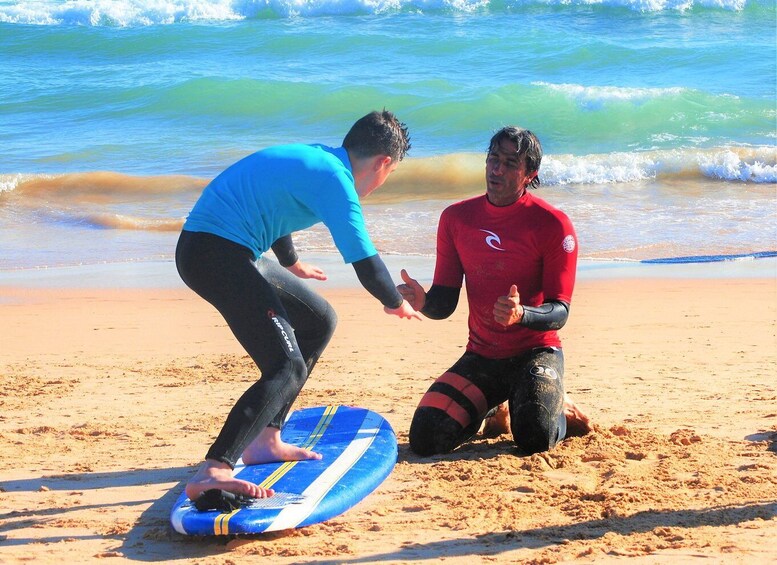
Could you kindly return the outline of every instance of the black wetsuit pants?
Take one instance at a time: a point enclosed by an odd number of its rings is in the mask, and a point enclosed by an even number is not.
[[[319,357],[332,337],[336,323],[336,316],[329,303],[295,276],[272,260],[265,258],[254,261],[252,252],[248,248],[212,234],[182,231],[176,251],[176,263],[179,274],[185,283],[220,312],[235,336],[259,368],[262,376],[239,399],[229,414],[221,431],[205,458],[222,461],[234,467],[246,446],[268,425],[279,428]]]
[[[559,348],[535,348],[522,355],[506,359],[488,359],[468,351],[445,373],[434,382],[421,400],[412,420],[409,436],[411,450],[422,456],[450,452],[477,433],[488,411],[507,400],[509,404],[511,430],[515,443],[524,454],[531,454],[546,451],[563,438],[566,426],[563,414],[563,353]]]

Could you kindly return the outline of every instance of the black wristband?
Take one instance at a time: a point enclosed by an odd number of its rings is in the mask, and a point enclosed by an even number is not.
[[[523,316],[519,324],[534,330],[543,331],[557,330],[562,328],[565,324],[568,318],[569,310],[569,305],[561,301],[549,301],[536,307],[528,306],[523,306]]]
[[[461,289],[457,287],[450,287],[433,284],[427,293],[424,305],[420,312],[427,317],[436,320],[448,318],[455,310],[457,306]]]

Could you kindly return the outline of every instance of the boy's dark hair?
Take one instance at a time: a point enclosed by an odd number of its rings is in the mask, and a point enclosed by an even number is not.
[[[496,132],[490,141],[488,152],[497,149],[503,140],[510,140],[516,145],[517,149],[516,153],[524,158],[527,173],[533,173],[539,171],[542,158],[542,147],[540,141],[532,131],[513,126],[506,126]],[[535,176],[528,187],[537,189],[540,185],[539,176]]]
[[[356,121],[344,138],[342,145],[349,153],[358,158],[363,158],[384,155],[390,156],[394,162],[400,162],[411,147],[407,126],[396,118],[393,113],[384,109],[382,112],[374,111]]]

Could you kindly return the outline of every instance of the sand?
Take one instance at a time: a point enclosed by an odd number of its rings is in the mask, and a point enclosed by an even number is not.
[[[0,414],[0,563],[160,562],[187,563],[404,563],[445,561],[454,564],[495,563],[776,563],[777,551],[777,281],[772,278],[583,280],[578,284],[570,321],[561,334],[565,344],[567,389],[595,422],[595,430],[585,437],[569,438],[548,453],[525,457],[513,451],[509,436],[476,440],[449,455],[420,459],[408,451],[407,434],[413,409],[428,385],[462,353],[465,342],[466,309],[445,321],[391,319],[363,290],[319,286],[340,314],[337,333],[295,406],[299,407],[335,403],[366,406],[385,415],[399,436],[399,460],[391,476],[363,502],[329,522],[297,530],[247,537],[186,537],[171,531],[168,516],[172,503],[196,468],[234,400],[256,377],[256,371],[215,311],[185,288],[143,289],[1,288]]]

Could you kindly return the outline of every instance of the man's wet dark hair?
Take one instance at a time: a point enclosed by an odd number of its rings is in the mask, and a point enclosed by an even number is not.
[[[344,138],[342,145],[349,153],[358,158],[365,158],[380,155],[387,155],[396,163],[402,160],[411,147],[409,133],[406,125],[398,120],[393,113],[384,109],[383,111],[374,111],[356,121]]]
[[[516,145],[517,149],[516,153],[524,158],[526,169],[526,173],[533,173],[539,171],[542,158],[542,147],[540,141],[532,131],[513,126],[506,126],[496,132],[490,141],[488,151],[490,153],[499,148],[502,141],[507,140],[511,141]],[[540,184],[539,176],[535,176],[528,188],[538,188]]]

